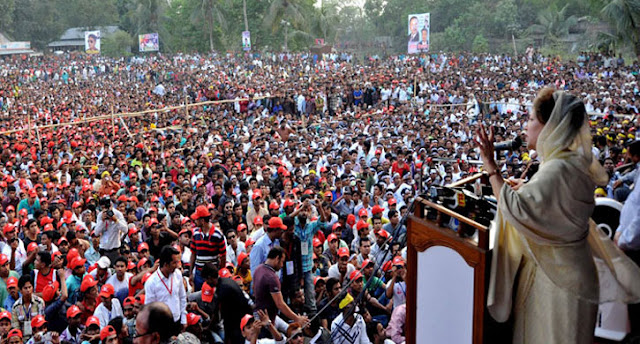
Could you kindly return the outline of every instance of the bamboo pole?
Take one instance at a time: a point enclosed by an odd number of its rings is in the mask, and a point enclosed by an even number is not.
[[[31,115],[27,114],[28,131],[29,140],[31,141],[32,137],[31,123],[30,116]]]
[[[115,121],[115,117],[114,108],[112,105],[111,110],[111,114],[112,128],[113,136],[115,136],[116,132]]]
[[[36,124],[35,129],[37,138],[38,140],[39,148],[42,152],[42,145],[41,138],[38,127]]]

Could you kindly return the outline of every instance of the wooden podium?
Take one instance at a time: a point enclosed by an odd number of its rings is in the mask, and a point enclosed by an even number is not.
[[[489,229],[485,226],[444,207],[417,196],[415,203],[415,212],[408,217],[407,266],[407,305],[406,334],[407,344],[446,343],[471,343],[478,344],[483,342],[485,319],[485,309],[488,281],[486,277],[489,247]],[[456,219],[459,224],[457,232],[442,225],[450,217]],[[473,229],[478,233],[472,236],[478,240],[462,237],[457,233]]]

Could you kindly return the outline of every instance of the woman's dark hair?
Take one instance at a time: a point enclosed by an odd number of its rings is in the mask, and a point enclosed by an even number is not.
[[[166,264],[170,264],[173,260],[173,256],[181,253],[175,248],[171,246],[167,245],[166,245],[161,249],[159,261],[159,266],[162,267]]]
[[[555,106],[555,100],[553,95],[556,90],[552,88],[543,88],[534,100],[533,107],[537,118],[542,124],[546,124],[549,120]],[[566,115],[572,116],[571,121],[571,129],[578,130],[583,125],[584,119],[584,114],[586,111],[584,103],[580,102],[577,106],[570,110]]]

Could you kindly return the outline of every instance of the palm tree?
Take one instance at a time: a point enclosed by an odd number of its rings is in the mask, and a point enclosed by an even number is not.
[[[283,21],[289,23],[294,27],[300,27],[306,21],[300,0],[272,0],[264,20],[264,24],[274,33],[282,26]]]
[[[609,21],[613,29],[613,34],[621,43],[633,45],[636,56],[640,57],[640,0],[611,0],[602,8],[601,12],[605,18]]]
[[[544,45],[545,41],[548,40],[552,42],[556,42],[569,34],[569,30],[573,27],[578,24],[579,19],[575,16],[566,17],[566,12],[570,4],[566,4],[560,11],[547,10],[539,14],[537,19],[538,23],[531,25],[528,29],[529,32],[535,34],[542,35]]]
[[[214,51],[214,30],[216,21],[222,28],[225,28],[227,23],[223,9],[222,4],[220,0],[198,0],[201,1],[200,5],[195,8],[192,14],[192,20],[196,21],[203,20],[206,25],[206,31],[208,38],[210,51]]]
[[[313,28],[315,32],[321,34],[322,38],[326,40],[331,30],[335,32],[336,28],[340,21],[340,17],[338,14],[336,5],[334,3],[326,4],[326,1],[321,1],[319,9],[317,10],[313,19]]]

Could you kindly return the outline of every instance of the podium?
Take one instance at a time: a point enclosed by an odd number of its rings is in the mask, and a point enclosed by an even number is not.
[[[489,228],[442,206],[420,197],[416,197],[414,214],[409,215],[407,223],[408,236],[407,243],[407,316],[405,328],[407,344],[448,343],[471,343],[478,344],[483,342],[485,319],[485,309],[488,280],[486,273],[488,269],[489,237]],[[442,224],[450,218],[458,225],[456,232]],[[476,233],[469,238],[459,234],[472,232]]]

